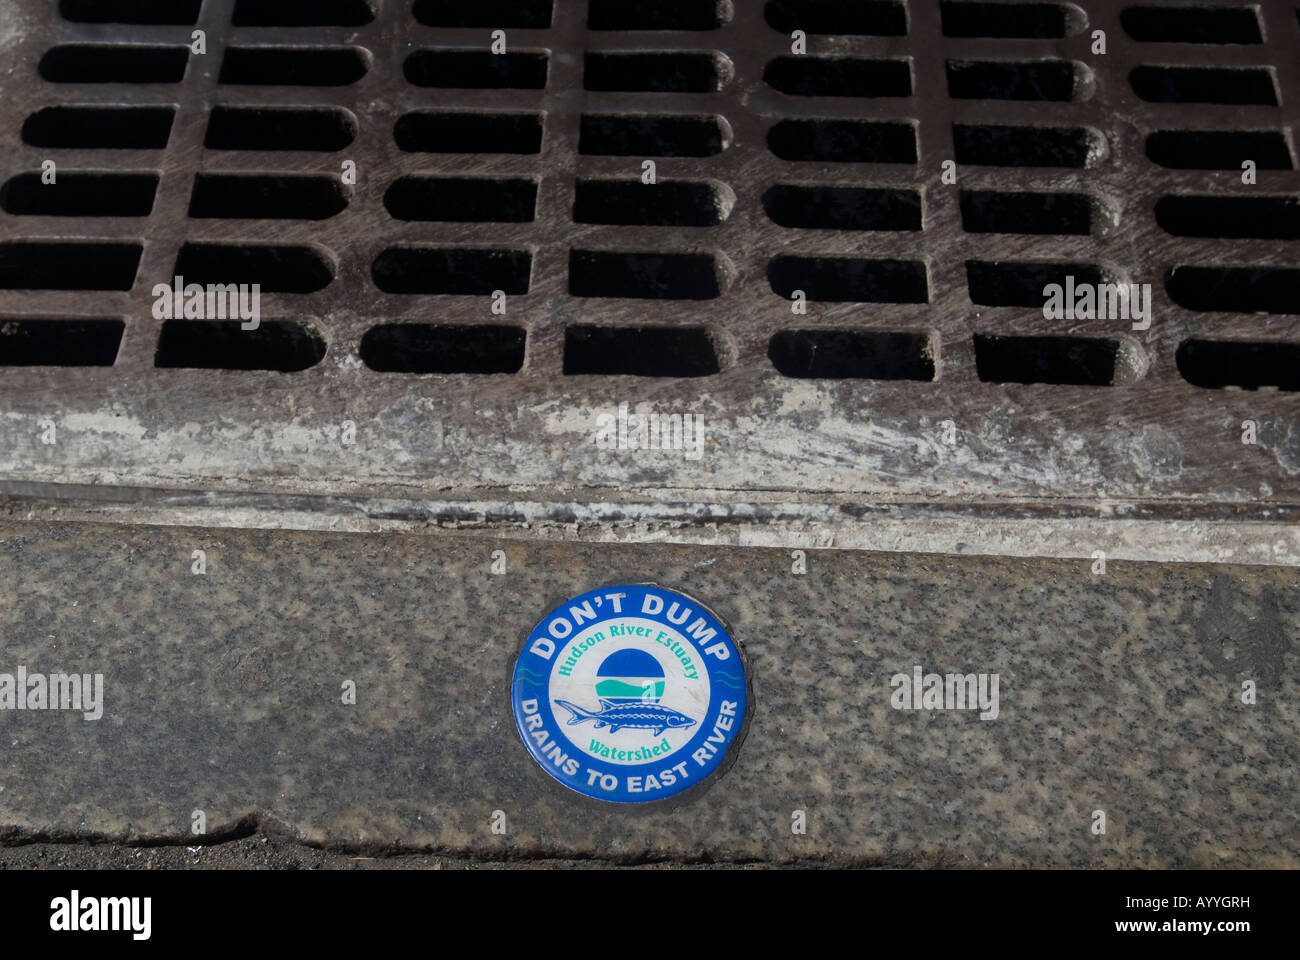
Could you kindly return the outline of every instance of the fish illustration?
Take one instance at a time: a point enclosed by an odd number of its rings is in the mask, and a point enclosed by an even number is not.
[[[651,729],[656,737],[666,729],[693,726],[696,721],[677,711],[654,704],[616,704],[606,699],[600,698],[601,710],[597,712],[590,711],[565,700],[556,700],[557,704],[573,714],[567,725],[573,725],[589,720],[595,721],[595,729],[608,725],[612,734],[624,727],[636,729]]]

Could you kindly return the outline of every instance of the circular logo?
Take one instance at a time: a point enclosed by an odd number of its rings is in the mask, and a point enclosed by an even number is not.
[[[718,768],[742,728],[747,708],[746,684],[740,652],[720,622],[701,604],[681,594],[652,585],[626,585],[599,588],[575,597],[549,612],[531,632],[516,663],[511,691],[518,731],[536,762],[563,785],[590,797],[621,803],[647,802],[671,796],[702,782]]]

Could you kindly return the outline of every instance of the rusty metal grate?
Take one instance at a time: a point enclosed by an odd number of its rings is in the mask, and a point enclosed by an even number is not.
[[[465,490],[525,486],[886,495],[1194,498],[1269,503],[1300,493],[1297,381],[1286,361],[1300,345],[1300,181],[1294,151],[1300,28],[1294,3],[1201,4],[665,0],[418,1],[104,0],[2,0],[0,44],[11,72],[0,117],[6,168],[0,199],[0,350],[6,478],[230,488]],[[704,413],[712,424],[709,460],[608,458],[590,444],[591,416],[624,401]],[[155,319],[151,289],[178,274],[191,283],[261,283],[264,326],[252,336],[229,322]],[[1154,323],[1140,332],[1123,320],[1046,320],[1041,311],[1044,283],[1151,283]],[[43,450],[31,425],[48,417],[68,425],[64,442]],[[340,448],[341,422],[361,424],[362,443]],[[1260,445],[1243,452],[1240,424],[1260,423]],[[953,451],[935,439],[947,419],[961,434]],[[807,54],[792,54],[790,31],[807,32]],[[41,184],[42,162],[57,164],[57,187]],[[1257,184],[1241,184],[1242,159],[1258,166]],[[489,51],[493,29],[506,31],[507,53]],[[206,54],[190,52],[192,30],[205,31]],[[641,183],[643,160],[656,162],[657,184]],[[943,181],[944,161],[957,162],[957,183]]]

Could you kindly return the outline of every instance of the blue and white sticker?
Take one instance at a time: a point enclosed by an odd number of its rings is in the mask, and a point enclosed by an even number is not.
[[[598,588],[573,598],[548,613],[531,632],[516,663],[512,687],[513,706],[519,733],[535,761],[560,783],[586,796],[619,803],[647,802],[669,797],[700,783],[718,769],[743,726],[747,708],[746,681],[740,652],[720,622],[700,603],[674,591],[651,585],[627,585]]]

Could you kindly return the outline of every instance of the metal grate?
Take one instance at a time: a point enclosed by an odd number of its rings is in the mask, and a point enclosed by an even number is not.
[[[0,122],[7,168],[0,197],[0,364],[4,365],[1,473],[11,479],[335,492],[545,487],[820,493],[837,497],[1123,497],[1291,503],[1300,492],[1300,406],[1287,362],[1300,344],[1299,182],[1293,150],[1300,34],[1294,3],[1170,4],[642,0],[332,0],[328,2],[102,0],[2,0],[0,50],[12,70]],[[595,415],[622,402],[706,415],[709,457],[608,457],[591,443]],[[154,318],[152,289],[179,274],[189,283],[261,283],[263,328],[252,336],[229,322]],[[1041,310],[1044,283],[1151,283],[1153,324],[1143,332],[1118,319],[1046,320]],[[68,426],[59,445],[41,447],[34,424],[48,417]],[[1240,424],[1258,421],[1260,445],[1243,449]],[[341,447],[342,422],[359,424],[360,441]],[[807,32],[807,54],[791,53],[791,30]],[[937,437],[951,419],[960,441],[949,449]],[[1241,184],[1242,160],[1257,164],[1258,183]],[[57,164],[57,186],[41,184],[42,162]],[[489,51],[494,29],[506,31],[507,53]],[[206,54],[189,51],[192,30],[205,31]],[[642,184],[642,161],[655,160],[657,184]],[[957,184],[943,182],[944,161],[957,162]]]

